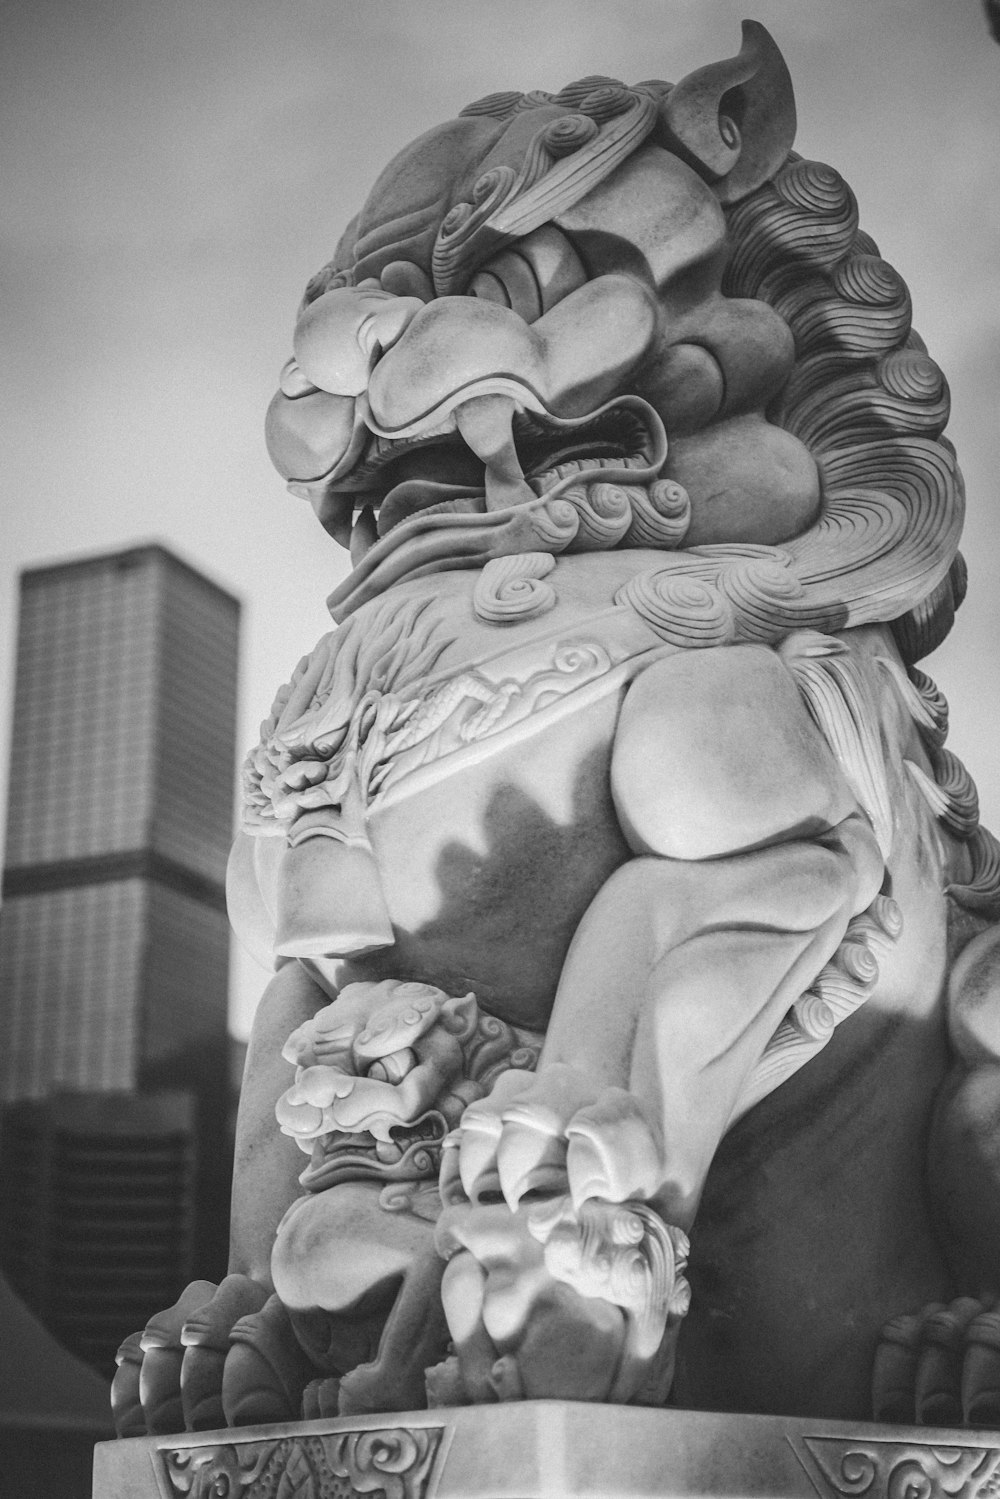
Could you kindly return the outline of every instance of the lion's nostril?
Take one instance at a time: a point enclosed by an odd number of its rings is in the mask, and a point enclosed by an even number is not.
[[[295,399],[318,390],[304,374],[293,357],[288,360],[282,369],[279,379],[279,386],[283,394],[290,399]]]
[[[366,390],[372,366],[382,351],[394,344],[424,303],[419,297],[396,297],[375,284],[362,287],[338,287],[328,291],[307,306],[300,315],[293,339],[295,360],[305,379],[320,389],[339,396],[358,396]]]
[[[357,338],[360,347],[368,353],[373,363],[392,347],[400,338],[424,304],[418,297],[393,297],[381,308],[365,319],[358,331]]]

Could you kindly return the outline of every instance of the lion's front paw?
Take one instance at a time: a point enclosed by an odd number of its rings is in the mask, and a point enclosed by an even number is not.
[[[512,1069],[500,1076],[489,1096],[466,1107],[457,1130],[446,1139],[441,1171],[442,1200],[447,1203],[464,1199],[482,1203],[501,1196],[512,1212],[528,1194],[558,1195],[568,1193],[576,1207],[593,1197],[612,1202],[652,1199],[662,1181],[662,1151],[634,1096],[619,1088],[598,1088],[581,1071],[559,1062],[534,1073]]]
[[[915,1314],[897,1317],[884,1326],[876,1354],[873,1377],[873,1419],[888,1423],[996,1428],[1000,1423],[1000,1311],[993,1296],[980,1299],[962,1296],[947,1305],[934,1303]]]
[[[173,1307],[152,1317],[143,1332],[131,1335],[119,1349],[118,1368],[112,1387],[112,1408],[119,1436],[156,1434],[293,1418],[298,1412],[300,1393],[312,1371],[295,1339],[283,1307],[263,1285],[243,1275],[230,1275],[218,1287],[204,1280],[190,1284]]]
[[[688,1245],[684,1232],[664,1222],[649,1202],[660,1182],[662,1153],[634,1097],[620,1089],[599,1087],[572,1066],[555,1063],[537,1074],[512,1070],[499,1077],[489,1097],[471,1104],[445,1145],[441,1178],[442,1214],[435,1233],[438,1251],[448,1262],[441,1294],[455,1350],[455,1358],[429,1372],[428,1391],[433,1401],[480,1401],[533,1398],[663,1402],[670,1388],[676,1334],[690,1298],[684,1274]]]

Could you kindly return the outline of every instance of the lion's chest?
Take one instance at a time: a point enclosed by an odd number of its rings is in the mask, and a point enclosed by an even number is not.
[[[362,809],[351,835],[364,836],[373,851],[395,939],[393,947],[350,961],[351,976],[413,976],[457,993],[473,988],[483,1006],[509,1021],[544,1028],[570,940],[589,903],[613,870],[629,856],[612,802],[609,766],[622,701],[635,675],[665,647],[629,608],[614,604],[614,592],[635,565],[633,558],[605,566],[568,569],[552,607],[492,623],[482,617],[475,575],[449,575],[408,584],[400,593],[413,618],[405,639],[393,635],[393,622],[372,610],[357,619],[369,635],[351,690],[354,702],[331,767],[340,774],[338,797]],[[605,580],[596,608],[574,575],[596,573]],[[385,631],[392,654],[387,671],[371,626]]]
[[[473,988],[484,1007],[510,1021],[541,1029],[546,1024],[566,951],[585,909],[611,873],[628,855],[611,799],[609,762],[622,692],[621,688],[567,707],[548,721],[434,764],[408,796],[390,797],[373,807],[367,824],[397,944],[359,965],[433,982],[453,994]]]

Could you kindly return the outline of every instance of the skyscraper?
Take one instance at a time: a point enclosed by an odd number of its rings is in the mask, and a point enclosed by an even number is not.
[[[181,1089],[190,1097],[201,1215],[195,1238],[195,1263],[204,1274],[217,1267],[228,1198],[226,1025],[229,935],[224,892],[225,867],[232,834],[239,602],[159,545],[33,569],[22,575],[7,839],[0,931],[0,1101],[10,1105],[66,1093],[115,1095],[108,1150],[119,1150],[121,1137],[141,1137],[146,1109],[134,1107],[135,1095]],[[36,1135],[65,1154],[67,1105],[59,1103],[59,1128],[39,1123]],[[23,1133],[24,1107],[8,1114],[6,1169]],[[47,1234],[60,1233],[60,1200],[49,1195]],[[112,1117],[79,1098],[88,1119]]]
[[[228,937],[223,881],[232,832],[238,601],[159,546],[150,546],[28,571],[22,577],[7,841],[0,922],[0,1018],[6,1042],[0,1067],[0,1096],[4,1101],[45,1096],[58,1088],[107,1090],[191,1081],[185,1061],[200,1069],[202,1049],[225,1050]]]

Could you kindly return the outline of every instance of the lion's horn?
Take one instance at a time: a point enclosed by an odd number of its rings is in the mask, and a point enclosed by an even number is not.
[[[796,115],[791,77],[781,53],[768,31],[757,21],[742,22],[742,45],[738,56],[705,66],[684,77],[666,96],[661,107],[660,141],[678,154],[711,183],[722,203],[738,201],[772,176],[785,159],[795,137]]]

